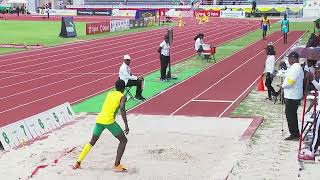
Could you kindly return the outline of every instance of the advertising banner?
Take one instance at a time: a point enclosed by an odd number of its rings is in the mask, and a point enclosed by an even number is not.
[[[130,28],[133,28],[146,27],[146,24],[144,19],[134,19],[129,21],[130,23]]]
[[[108,22],[101,22],[97,23],[87,23],[86,26],[86,33],[87,35],[92,34],[107,32],[110,32],[110,23]]]
[[[233,11],[227,10],[223,10],[221,11],[220,12],[220,17],[231,18],[245,18],[245,12],[243,11]]]
[[[83,10],[77,10],[77,15],[82,15],[97,16],[111,16],[112,14],[112,10],[95,9],[85,9]]]
[[[112,16],[127,17],[135,17],[136,13],[136,10],[125,10],[113,9],[112,12]]]
[[[135,19],[141,19],[146,17],[150,17],[154,16],[155,17],[157,13],[157,10],[137,10],[136,12]]]
[[[111,20],[110,23],[110,30],[111,32],[120,31],[128,29],[130,29],[130,23],[129,19],[123,19],[119,20]]]
[[[70,10],[54,9],[50,9],[49,12],[50,15],[54,15],[69,16],[76,16],[77,14],[77,10]],[[44,13],[45,15],[47,14],[45,13]]]
[[[198,16],[202,16],[206,15],[204,16],[215,17],[220,17],[220,10],[196,10],[198,11],[194,11],[194,17]]]

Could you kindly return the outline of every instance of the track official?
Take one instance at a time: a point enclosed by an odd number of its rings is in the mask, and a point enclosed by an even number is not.
[[[138,77],[132,74],[130,69],[129,65],[131,61],[131,57],[128,55],[124,55],[124,61],[119,70],[119,79],[123,80],[125,83],[127,88],[128,87],[136,86],[136,93],[135,98],[139,100],[145,100],[145,99],[142,95],[142,90],[143,92],[142,86],[142,82],[143,84],[144,78],[142,77]]]
[[[167,68],[170,62],[170,52],[169,37],[166,35],[164,38],[164,39],[159,46],[158,53],[160,53],[160,63],[161,67],[160,71],[161,75],[160,80],[161,81],[163,82],[168,80],[168,78],[166,74]]]
[[[284,89],[285,107],[285,112],[287,120],[290,136],[285,139],[286,140],[298,140],[299,136],[298,120],[297,111],[298,107],[303,96],[303,86],[304,72],[300,64],[299,63],[299,55],[295,52],[291,52],[288,57],[289,64],[291,65],[289,69],[282,85],[283,91]]]

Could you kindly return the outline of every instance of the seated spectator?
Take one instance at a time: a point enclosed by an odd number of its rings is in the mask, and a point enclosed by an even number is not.
[[[199,53],[203,52],[203,47],[204,43],[203,42],[204,34],[201,33],[199,34],[194,38],[195,42],[195,50]]]
[[[315,71],[316,72],[315,66],[317,62],[318,61],[311,60],[307,60],[306,65],[304,67],[305,76],[304,81],[303,87],[304,91],[308,91],[315,90],[315,89],[312,83],[309,83],[308,86],[306,86],[307,82],[306,76],[308,73],[312,74],[313,77],[317,76],[316,75]]]
[[[144,79],[143,77],[139,77],[132,75],[129,65],[131,61],[131,57],[128,55],[124,55],[124,62],[121,66],[119,70],[119,79],[123,80],[125,83],[127,88],[128,87],[136,86],[136,91],[135,98],[139,100],[145,100],[145,99],[142,95],[142,90],[143,92],[142,86],[142,82],[143,84]]]

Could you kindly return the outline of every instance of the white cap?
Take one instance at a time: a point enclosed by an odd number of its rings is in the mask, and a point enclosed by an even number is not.
[[[131,60],[131,57],[127,54],[125,55],[124,55],[123,59],[124,57],[124,60],[128,59]]]

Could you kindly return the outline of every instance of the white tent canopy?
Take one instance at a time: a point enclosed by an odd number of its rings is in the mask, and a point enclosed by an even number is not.
[[[12,4],[27,4],[28,3],[27,0],[8,0],[7,3]]]

